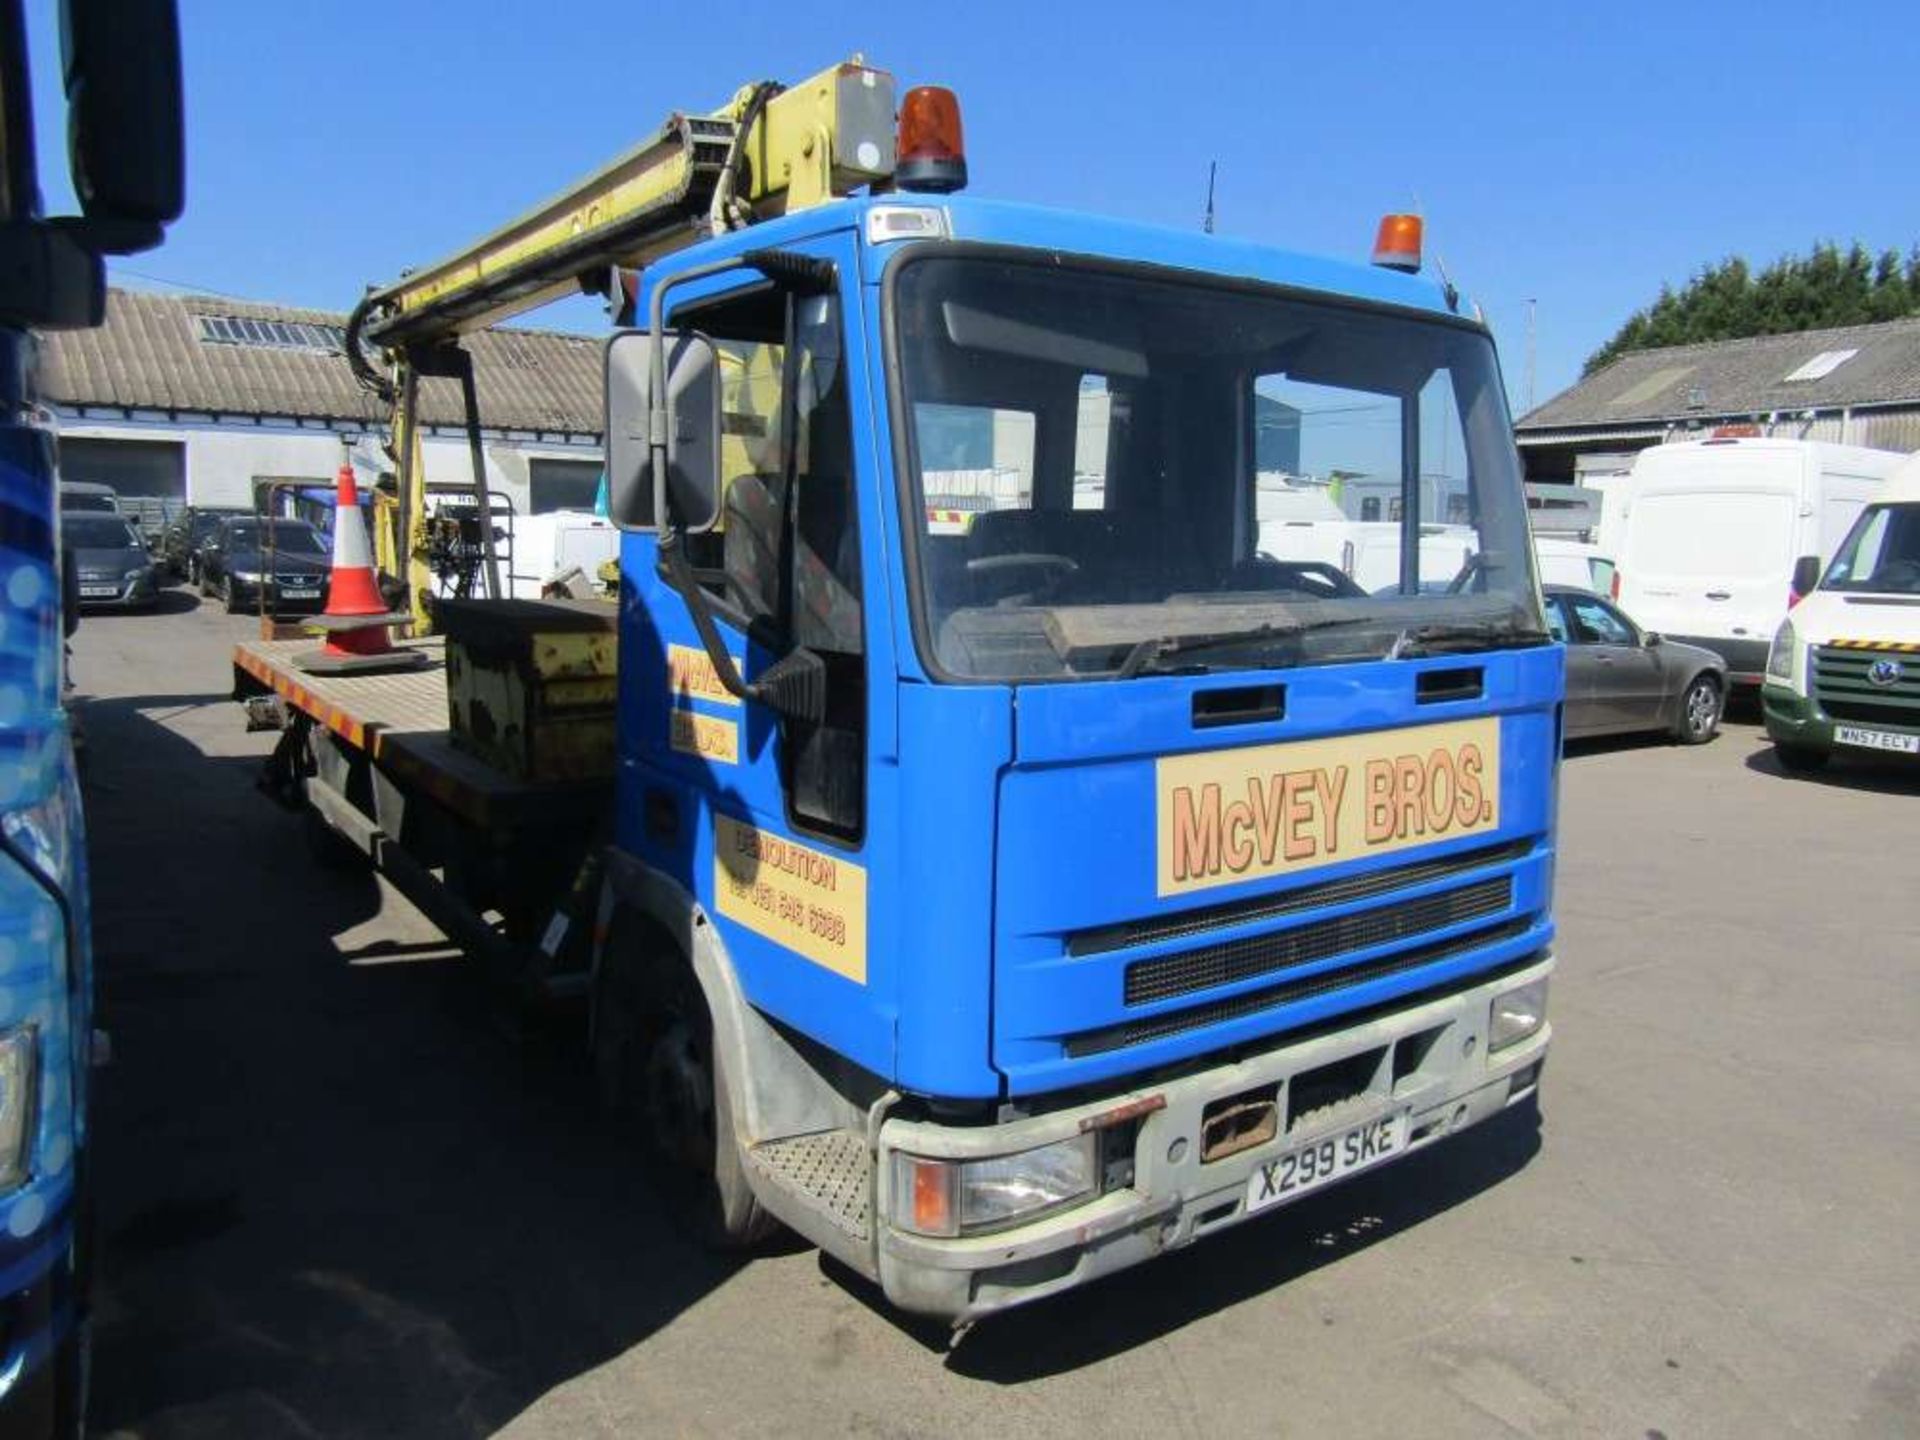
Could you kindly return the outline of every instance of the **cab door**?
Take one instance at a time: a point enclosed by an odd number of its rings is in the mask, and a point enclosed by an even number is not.
[[[878,525],[872,415],[868,414],[856,255],[849,237],[836,233],[781,247],[834,262],[834,282],[818,293],[798,293],[745,268],[673,291],[669,325],[711,338],[720,354],[720,521],[712,531],[682,538],[726,648],[749,682],[799,646],[819,657],[827,674],[825,715],[817,724],[780,717],[764,703],[737,699],[719,683],[684,602],[660,571],[651,537],[630,537],[622,567],[645,602],[636,629],[653,641],[651,657],[622,658],[622,725],[644,766],[676,800],[669,812],[649,793],[622,807],[622,822],[639,850],[678,878],[711,920],[749,1002],[880,1074],[892,1069],[892,1040],[882,983],[892,984],[869,924],[873,875],[868,821],[876,806],[874,752],[893,749],[892,711],[872,703],[871,664],[891,674],[887,616],[869,613],[866,597],[879,563],[866,553]]]

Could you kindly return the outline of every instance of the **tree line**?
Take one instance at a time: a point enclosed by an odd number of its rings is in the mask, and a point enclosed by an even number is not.
[[[1832,242],[1817,244],[1808,255],[1783,257],[1755,274],[1745,259],[1735,256],[1703,268],[1678,292],[1664,285],[1656,302],[1632,315],[1616,334],[1586,360],[1583,378],[1630,352],[1651,348],[1880,322],[1920,313],[1920,242],[1903,257],[1891,248],[1874,257],[1857,241],[1844,251]]]

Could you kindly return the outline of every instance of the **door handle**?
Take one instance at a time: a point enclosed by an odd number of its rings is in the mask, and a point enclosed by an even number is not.
[[[1714,601],[1724,601],[1731,598],[1731,593],[1724,591],[1711,591],[1705,593],[1705,598]]]

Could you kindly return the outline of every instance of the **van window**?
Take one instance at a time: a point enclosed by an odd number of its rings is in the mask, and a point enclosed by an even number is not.
[[[1623,563],[1628,572],[1644,575],[1708,574],[1740,578],[1759,578],[1775,575],[1788,565],[1795,507],[1793,497],[1782,493],[1723,491],[1642,495],[1635,504],[1629,522],[1629,555]]]

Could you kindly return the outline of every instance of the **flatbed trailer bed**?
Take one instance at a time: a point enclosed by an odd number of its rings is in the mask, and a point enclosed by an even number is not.
[[[327,830],[362,853],[437,925],[506,978],[532,979],[554,993],[571,989],[553,922],[556,909],[583,889],[583,869],[598,849],[611,803],[611,779],[530,781],[508,775],[458,747],[450,730],[444,638],[398,642],[429,657],[422,667],[385,673],[320,675],[299,668],[296,657],[315,648],[316,639],[241,641],[232,652],[235,700],[271,695],[281,702],[283,739],[266,766],[263,786],[292,807],[305,808]]]

